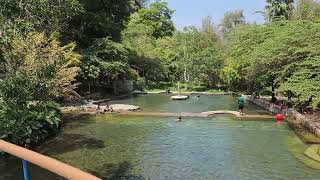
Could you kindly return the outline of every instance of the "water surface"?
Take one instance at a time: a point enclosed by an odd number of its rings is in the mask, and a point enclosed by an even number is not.
[[[204,95],[197,99],[195,95],[191,95],[189,100],[173,101],[169,99],[171,95],[163,94],[150,94],[146,95],[133,95],[116,100],[111,102],[113,104],[128,104],[140,106],[142,111],[151,112],[193,112],[198,113],[206,111],[225,110],[229,110],[238,111],[237,97],[229,95]],[[267,112],[260,108],[246,101],[244,112],[251,114],[267,114]]]
[[[165,180],[169,179],[178,180],[219,179],[217,180],[250,179],[320,179],[320,171],[311,168],[297,158],[303,156],[303,152],[306,147],[288,127],[285,123],[280,126],[274,122],[266,121],[241,121],[231,116],[220,115],[209,118],[185,118],[180,124],[172,118],[156,117],[142,117],[115,115],[105,115],[94,117],[83,117],[75,121],[68,122],[61,133],[40,146],[35,150],[92,173],[104,179],[125,179],[142,180],[146,179]],[[207,100],[203,98],[202,103],[208,105],[190,105],[194,102],[179,102],[183,104],[163,100],[163,96],[141,96],[137,98],[120,100],[120,102],[128,101],[140,103],[144,107],[154,108],[149,99],[158,99],[163,104],[155,105],[160,109],[175,112],[190,110],[194,112],[200,112],[206,109],[210,110],[230,108],[236,108],[235,99],[231,96],[210,96]],[[2,158],[0,164],[0,179],[22,179],[21,160]],[[32,165],[30,171],[31,179],[58,179],[60,178]],[[247,107],[247,111],[257,113],[261,110],[251,105]],[[212,102],[218,103],[220,105],[208,104]]]

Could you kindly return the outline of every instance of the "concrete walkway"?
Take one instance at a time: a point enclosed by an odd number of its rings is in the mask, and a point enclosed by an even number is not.
[[[257,115],[247,114],[241,116],[239,112],[235,111],[232,111],[222,110],[220,111],[211,111],[199,113],[188,113],[184,112],[180,113],[159,112],[137,112],[123,111],[119,112],[119,114],[126,115],[145,116],[149,116],[168,117],[180,117],[178,116],[185,117],[209,117],[215,115],[224,114],[228,115],[232,115],[238,118],[243,118],[262,119],[275,120],[275,116],[269,115],[261,115],[255,114]]]

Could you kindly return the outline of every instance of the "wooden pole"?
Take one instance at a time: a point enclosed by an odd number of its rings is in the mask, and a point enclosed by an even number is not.
[[[50,171],[67,179],[76,180],[100,180],[100,179],[92,175],[66,164],[52,158],[43,155],[33,151],[27,149],[2,140],[0,140],[0,150],[15,156],[32,163]]]

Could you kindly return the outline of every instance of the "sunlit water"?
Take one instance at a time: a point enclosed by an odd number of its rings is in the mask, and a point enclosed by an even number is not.
[[[117,104],[131,104],[139,106],[142,108],[142,111],[153,112],[199,112],[219,110],[232,110],[237,111],[238,109],[237,99],[233,96],[225,95],[221,95],[201,96],[198,100],[195,95],[190,96],[190,99],[186,100],[178,101],[173,101],[169,98],[173,95],[159,94],[153,95],[134,95],[123,98],[119,100],[113,101],[110,103]],[[246,103],[245,112],[249,113],[260,114],[265,114],[267,112],[250,103]]]
[[[312,169],[296,158],[298,154],[302,156],[303,151],[306,147],[287,126],[286,124],[278,125],[274,122],[266,121],[241,121],[231,116],[216,116],[209,118],[186,118],[181,122],[177,122],[172,118],[138,117],[112,115],[106,115],[95,117],[84,117],[76,121],[67,123],[61,133],[37,148],[37,151],[53,157],[94,174],[105,179],[130,179],[137,180],[148,179],[165,180],[170,179],[177,180],[220,179],[224,180],[235,179],[320,179],[320,171]],[[4,158],[0,163],[0,179],[22,179],[22,170],[20,160]],[[30,166],[31,179],[57,179],[59,178],[35,166]],[[225,109],[229,106],[222,103],[211,109],[202,104],[199,108],[195,103],[195,112],[207,110]],[[217,97],[219,104],[222,100],[233,109],[235,99],[230,96]],[[171,107],[171,112],[178,112],[176,108],[182,108],[171,104],[177,103],[167,101],[158,106],[166,110],[165,104]],[[254,107],[248,106],[251,112],[260,111]],[[146,96],[124,101],[138,101]],[[156,96],[147,98],[161,98]],[[214,101],[215,97],[209,96]],[[189,106],[183,105],[190,110]],[[146,102],[145,107],[149,106]]]

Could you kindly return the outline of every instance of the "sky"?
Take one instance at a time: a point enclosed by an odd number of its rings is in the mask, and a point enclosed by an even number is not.
[[[213,19],[215,25],[219,24],[223,18],[225,12],[243,9],[247,22],[255,22],[261,25],[264,21],[264,17],[260,14],[254,12],[264,9],[265,4],[265,0],[167,0],[171,9],[175,10],[173,18],[175,25],[178,30],[182,30],[186,26],[194,25],[200,27],[203,18],[210,15]]]

